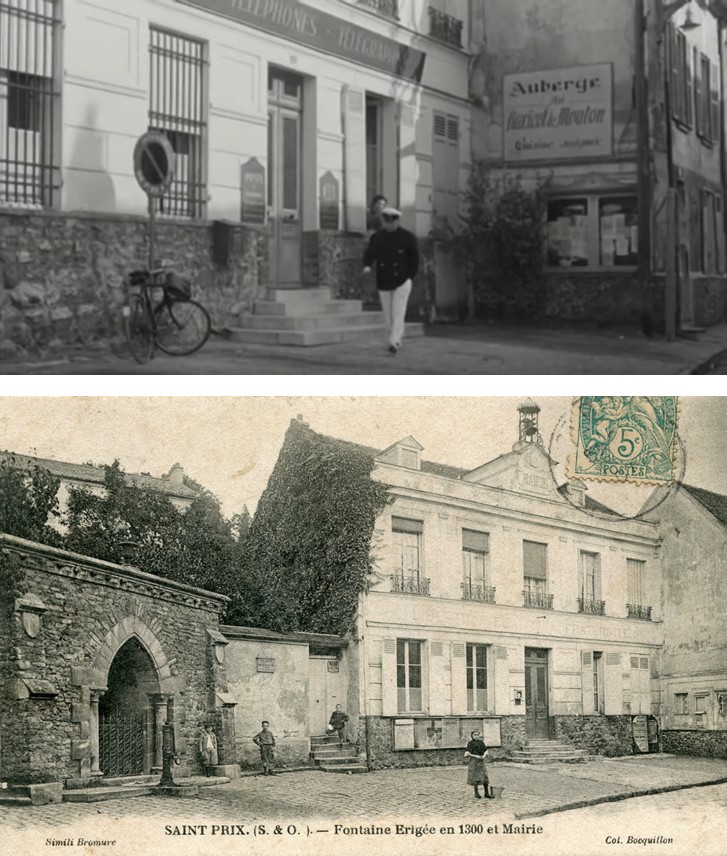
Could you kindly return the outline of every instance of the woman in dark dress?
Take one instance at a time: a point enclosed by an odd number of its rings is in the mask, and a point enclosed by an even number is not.
[[[485,764],[485,756],[487,749],[478,730],[471,731],[471,740],[468,742],[465,753],[465,758],[468,759],[468,767],[467,784],[474,786],[474,794],[475,798],[481,798],[478,786],[483,785],[485,797],[491,798],[491,793],[488,786],[489,782]]]

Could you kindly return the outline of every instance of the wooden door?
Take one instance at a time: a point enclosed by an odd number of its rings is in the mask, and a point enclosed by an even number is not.
[[[529,738],[549,738],[548,672],[547,650],[526,648],[525,655],[525,689],[526,711],[526,733]]]

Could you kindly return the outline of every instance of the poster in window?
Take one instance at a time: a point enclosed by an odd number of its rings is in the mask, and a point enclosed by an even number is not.
[[[243,223],[263,225],[266,220],[266,194],[265,171],[263,165],[254,157],[248,160],[241,168],[241,219]]]
[[[600,262],[603,267],[636,266],[638,262],[638,239],[637,230],[638,222],[636,197],[606,197],[601,199],[599,203],[600,227]]]
[[[320,229],[327,230],[337,231],[339,228],[339,183],[336,177],[329,170],[321,176],[319,184],[320,204]]]
[[[588,265],[588,201],[585,197],[576,199],[554,200],[548,204],[547,213],[548,217],[547,232],[548,247],[547,252],[549,266],[570,267],[583,267]]]

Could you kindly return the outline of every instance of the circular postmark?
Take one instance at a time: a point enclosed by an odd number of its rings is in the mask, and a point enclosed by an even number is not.
[[[653,512],[673,494],[680,490],[687,464],[687,453],[683,440],[675,429],[670,439],[673,449],[671,478],[663,481],[646,481],[638,482],[626,477],[618,479],[598,479],[597,482],[607,483],[610,493],[609,499],[619,499],[619,494],[628,491],[628,497],[632,502],[639,492],[649,491],[634,511],[625,511],[619,508],[617,502],[587,499],[582,492],[565,490],[566,485],[583,482],[580,476],[568,471],[564,475],[558,471],[559,462],[557,456],[574,454],[573,444],[575,440],[571,428],[571,414],[565,413],[558,420],[550,436],[547,450],[550,475],[561,496],[575,509],[590,516],[605,520],[617,518],[625,521],[643,519]],[[628,434],[630,443],[625,443],[619,436],[609,438],[609,446],[615,445],[616,449],[610,452],[625,463],[638,459],[643,453],[645,441],[639,430],[638,437]]]

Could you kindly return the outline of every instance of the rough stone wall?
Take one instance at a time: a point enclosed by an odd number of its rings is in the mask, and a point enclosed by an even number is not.
[[[63,558],[23,555],[25,591],[39,597],[46,608],[38,635],[34,639],[24,631],[20,613],[4,597],[1,609],[12,616],[5,639],[9,660],[3,664],[11,692],[2,701],[2,777],[15,782],[87,780],[90,774],[90,689],[104,685],[107,674],[96,674],[94,665],[107,647],[110,657],[119,643],[125,641],[130,627],[161,666],[159,673],[161,691],[172,693],[177,754],[192,771],[201,769],[197,743],[202,723],[214,710],[215,690],[226,690],[224,671],[211,665],[212,649],[206,628],[219,626],[213,601],[189,598],[184,594],[135,581]],[[58,693],[53,699],[23,698],[24,680],[49,682]]]
[[[586,749],[592,754],[598,754],[610,757],[633,754],[632,744],[631,721],[630,716],[599,716],[578,715],[574,716],[554,716],[555,730],[555,737],[569,742],[579,748]]]
[[[123,280],[128,271],[145,267],[148,259],[148,228],[146,220],[138,217],[42,212],[20,212],[4,210],[0,212],[0,355],[31,353],[71,344],[106,344],[120,334],[120,310],[124,299]],[[230,225],[233,234],[231,259],[223,264],[215,263],[212,252],[212,225],[204,223],[161,221],[157,225],[156,260],[169,260],[180,274],[194,282],[194,294],[210,311],[215,329],[233,326],[237,316],[249,312],[262,281],[263,235],[238,224]]]
[[[727,759],[727,731],[681,730],[663,730],[661,734],[662,748],[664,752],[694,756],[711,757]]]
[[[544,277],[545,299],[544,314],[546,318],[559,321],[568,321],[607,325],[637,325],[641,322],[642,304],[637,274],[625,275],[547,272]]]

